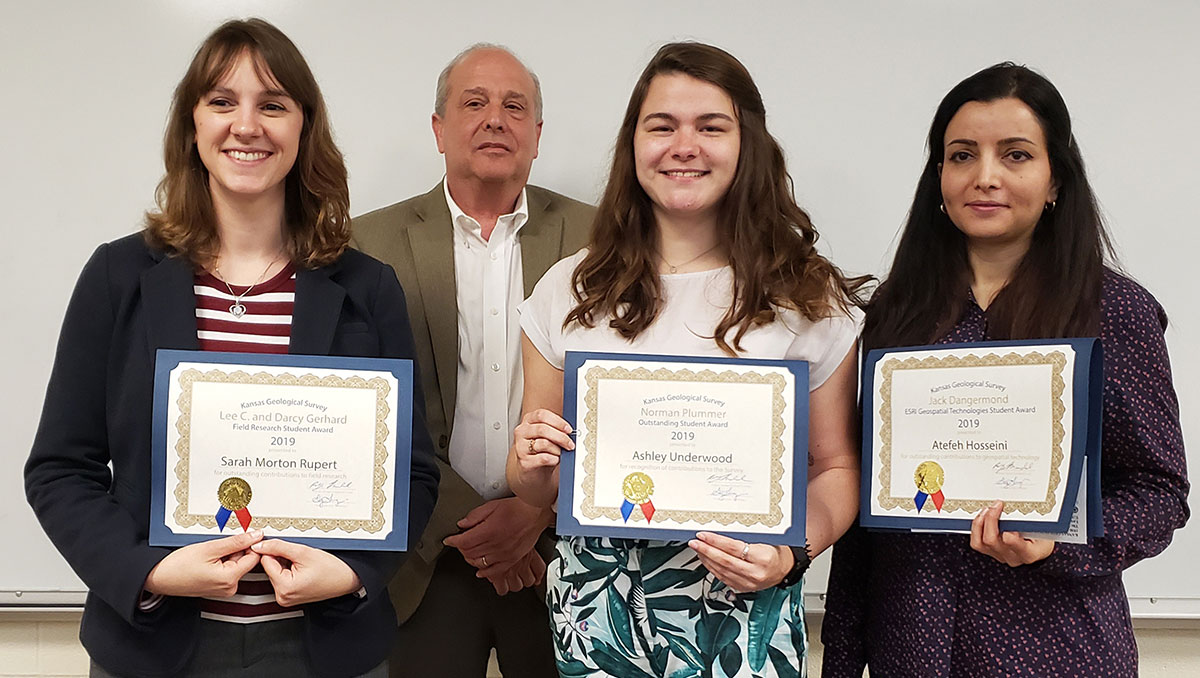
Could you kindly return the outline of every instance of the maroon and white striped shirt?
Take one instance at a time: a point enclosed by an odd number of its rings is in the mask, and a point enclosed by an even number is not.
[[[286,354],[288,350],[295,295],[295,268],[289,264],[276,276],[252,287],[247,295],[248,286],[228,286],[210,273],[202,272],[195,275],[196,316],[199,342],[202,350],[215,351]],[[236,595],[226,598],[201,598],[200,605],[202,618],[233,623],[249,624],[303,616],[303,610],[281,606],[276,602],[273,587],[260,565],[241,578]],[[246,311],[238,318],[229,310],[239,299]]]
[[[268,280],[253,286],[249,294],[242,296],[249,287],[235,285],[229,286],[208,272],[195,275],[196,314],[198,334],[201,350],[218,351],[287,354],[295,295],[295,268],[289,264],[280,273]],[[229,310],[239,298],[245,312],[239,319]]]

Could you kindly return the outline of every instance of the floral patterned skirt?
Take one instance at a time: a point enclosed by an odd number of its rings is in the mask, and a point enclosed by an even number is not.
[[[547,596],[559,673],[565,678],[616,676],[623,678],[678,678],[708,676],[715,678],[799,678],[806,675],[805,656],[807,644],[800,583],[785,590],[775,587],[749,594],[736,594],[711,575],[685,543],[637,540],[574,537],[561,539],[557,546],[560,557],[549,567]]]

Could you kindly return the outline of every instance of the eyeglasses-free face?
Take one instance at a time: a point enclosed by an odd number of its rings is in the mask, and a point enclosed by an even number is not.
[[[1057,198],[1057,185],[1053,178],[1043,130],[1035,114],[1025,103],[1014,97],[986,102],[974,101],[963,104],[946,128],[943,161],[939,166],[942,196],[947,215],[972,245],[990,245],[1011,244],[1027,247],[1046,206]]]
[[[633,141],[636,170],[639,183],[650,199],[657,219],[694,220],[715,220],[718,208],[734,179],[740,152],[740,128],[731,98],[723,89],[711,83],[679,73],[667,73],[656,76],[651,82],[641,109]]]
[[[209,173],[209,187],[215,198],[219,194],[230,200],[277,194],[279,201],[284,200],[285,180],[297,158],[304,118],[302,108],[275,82],[261,82],[251,56],[244,52],[210,92],[204,94],[194,108],[195,143],[201,159]]]
[[[434,114],[432,124],[439,151],[445,155],[447,176],[453,185],[456,181],[526,184],[533,160],[537,157],[541,128],[535,109],[535,84],[526,69],[511,55],[501,50],[483,49],[469,55],[453,68],[448,79],[448,95],[443,115]]]

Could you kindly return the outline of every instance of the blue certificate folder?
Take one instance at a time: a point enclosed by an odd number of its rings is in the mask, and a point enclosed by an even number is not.
[[[792,443],[792,486],[790,490],[792,525],[784,532],[773,534],[732,530],[716,524],[711,531],[753,543],[803,546],[805,542],[809,384],[808,363],[803,361],[770,360],[712,357],[703,358],[665,355],[630,354],[567,351],[565,356],[563,410],[564,419],[578,430],[577,398],[581,366],[587,361],[630,361],[643,364],[651,371],[659,366],[673,369],[692,368],[697,365],[761,365],[787,368],[794,376]],[[578,471],[575,451],[564,450],[561,457],[556,530],[561,535],[661,540],[666,541],[686,541],[695,537],[696,530],[630,526],[611,527],[580,524],[573,514],[573,492],[575,475]]]
[[[878,407],[874,401],[876,364],[885,357],[918,351],[954,349],[968,349],[979,352],[994,353],[1009,347],[1068,345],[1075,351],[1074,370],[1070,377],[1073,388],[1073,431],[1069,475],[1057,522],[1041,522],[1002,518],[999,523],[1001,530],[1049,533],[1065,533],[1070,525],[1086,461],[1087,537],[1099,537],[1104,533],[1100,486],[1103,377],[1103,352],[1099,340],[1094,338],[1068,338],[980,342],[965,344],[944,344],[871,350],[866,356],[862,370],[862,427],[863,436],[860,514],[860,524],[867,528],[899,530],[971,531],[971,520],[872,515],[871,510],[871,481],[879,466],[873,446],[874,420]]]
[[[396,457],[391,480],[393,497],[390,533],[380,539],[336,538],[317,536],[327,534],[316,527],[310,529],[314,536],[285,536],[286,540],[326,550],[366,550],[407,551],[412,424],[413,367],[412,360],[348,357],[235,353],[160,349],[156,353],[151,466],[152,485],[149,544],[156,546],[178,546],[241,533],[237,518],[231,517],[220,535],[203,535],[178,533],[168,528],[165,521],[165,500],[167,469],[167,427],[175,422],[167,422],[170,373],[181,363],[207,363],[246,366],[250,372],[254,366],[281,366],[293,368],[337,369],[391,373],[397,380],[396,408],[389,414],[387,425],[394,435]],[[221,507],[214,496],[213,505],[214,512]],[[272,538],[271,529],[266,527],[266,538]]]

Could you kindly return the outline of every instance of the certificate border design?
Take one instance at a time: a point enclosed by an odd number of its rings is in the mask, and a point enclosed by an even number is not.
[[[379,376],[366,379],[360,376],[343,377],[336,375],[317,376],[310,373],[297,376],[289,372],[278,374],[259,372],[252,374],[242,370],[228,372],[218,369],[203,371],[188,367],[177,376],[181,391],[178,400],[179,414],[175,427],[180,436],[175,448],[178,459],[173,471],[177,480],[174,495],[178,503],[173,517],[177,525],[184,528],[198,526],[217,529],[215,515],[188,513],[189,497],[190,428],[193,385],[197,383],[257,384],[374,390],[376,395],[375,447],[371,517],[366,519],[289,518],[252,514],[251,528],[295,529],[306,532],[314,528],[326,533],[339,530],[349,534],[362,531],[375,535],[385,528],[387,522],[382,510],[386,500],[384,484],[388,479],[384,465],[387,459],[386,441],[390,433],[386,422],[390,411],[386,400],[391,390],[387,381]]]
[[[1062,397],[1065,390],[1063,372],[1067,363],[1065,354],[1061,351],[1040,352],[1035,350],[1025,354],[1010,351],[1002,356],[992,351],[982,356],[974,354],[959,356],[887,358],[880,368],[882,382],[879,388],[880,400],[878,413],[880,421],[879,479],[881,483],[877,499],[882,509],[902,508],[912,503],[912,497],[891,495],[891,466],[892,376],[895,371],[971,367],[996,367],[1030,365],[1046,365],[1051,367],[1052,416],[1051,421],[1051,473],[1045,501],[1010,502],[1005,505],[1006,512],[1037,513],[1046,515],[1056,510],[1055,493],[1063,480],[1060,470],[1064,456],[1062,447],[1065,431],[1062,420],[1066,410]],[[949,497],[945,500],[942,510],[973,513],[991,505],[993,500],[969,500]],[[927,504],[928,512],[935,509],[932,504]]]
[[[651,522],[667,528],[667,522],[684,523],[689,521],[748,527],[759,525],[775,527],[783,522],[783,512],[779,505],[784,495],[781,482],[784,471],[782,460],[785,447],[782,438],[787,428],[782,416],[787,405],[784,395],[787,380],[779,373],[737,372],[726,370],[719,373],[709,369],[697,371],[686,368],[674,370],[663,367],[652,371],[642,366],[632,370],[624,367],[608,368],[596,365],[589,368],[584,376],[587,389],[584,399],[587,408],[583,416],[587,427],[584,448],[595,451],[598,440],[598,391],[601,380],[634,381],[661,381],[715,383],[744,383],[772,386],[772,408],[770,513],[692,511],[672,509],[656,506]],[[579,512],[589,519],[608,518],[616,522],[622,519],[619,507],[597,506],[595,502],[595,454],[587,454],[581,464],[585,476],[582,481],[583,496]]]
[[[169,432],[174,423],[169,412],[177,395],[171,393],[172,373],[183,362],[224,369],[304,371],[319,374],[377,374],[387,380],[389,375],[396,380],[388,403],[392,408],[387,421],[394,440],[386,443],[391,457],[383,464],[389,476],[383,486],[385,494],[390,490],[390,520],[382,532],[369,536],[364,532],[348,535],[333,533],[286,531],[267,535],[326,550],[407,551],[409,546],[409,512],[411,461],[415,444],[430,445],[427,437],[414,439],[414,365],[410,359],[289,354],[257,354],[158,348],[155,352],[153,423],[150,460],[151,488],[149,523],[149,542],[151,546],[180,546],[228,536],[196,526],[190,531],[177,530],[168,525],[166,505],[174,499],[167,482],[173,472],[167,465]],[[432,453],[427,446],[421,452]]]
[[[809,364],[805,361],[744,358],[721,356],[688,356],[567,350],[564,356],[564,384],[563,417],[579,429],[583,429],[583,410],[586,406],[581,389],[586,388],[586,370],[594,364],[646,366],[651,371],[660,365],[677,370],[686,366],[698,371],[710,368],[714,371],[780,368],[791,375],[783,375],[791,384],[784,392],[791,390],[793,418],[791,432],[791,483],[785,490],[785,501],[790,502],[791,519],[778,527],[749,529],[733,526],[719,530],[723,535],[756,543],[799,546],[805,544],[809,410]],[[580,536],[619,539],[646,539],[684,542],[695,537],[698,526],[663,526],[657,522],[626,524],[619,522],[606,525],[588,522],[577,510],[582,489],[575,476],[582,471],[582,462],[576,450],[563,450],[560,465],[556,528],[560,536]],[[790,461],[785,453],[783,462]]]

